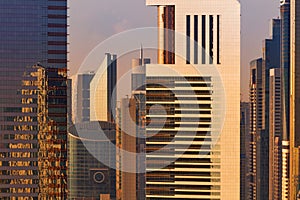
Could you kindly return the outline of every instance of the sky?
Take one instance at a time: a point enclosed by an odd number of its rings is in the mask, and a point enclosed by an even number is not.
[[[70,1],[69,20],[70,27],[69,31],[70,35],[69,40],[70,44],[69,49],[69,60],[70,76],[76,73],[84,59],[93,48],[111,36],[118,33],[135,28],[146,27],[155,27],[157,22],[157,11],[155,7],[149,7],[145,6],[145,0],[76,0]],[[262,43],[264,39],[269,38],[271,18],[279,18],[279,0],[240,0],[241,6],[241,93],[243,101],[248,101],[249,69],[249,62],[254,59],[258,58],[262,56]],[[227,2],[232,0],[223,0]]]

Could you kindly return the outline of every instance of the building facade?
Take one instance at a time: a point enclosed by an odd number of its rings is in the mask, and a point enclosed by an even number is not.
[[[281,75],[282,101],[282,178],[281,182],[282,186],[281,192],[282,196],[282,199],[287,200],[289,197],[289,149],[290,127],[290,70],[291,66],[290,59],[291,39],[290,41],[291,32],[290,28],[291,24],[290,0],[282,0],[280,5],[281,23]]]
[[[269,81],[270,73],[270,69],[276,68],[280,68],[280,55],[281,33],[281,23],[280,19],[273,19],[271,22],[271,33],[270,39],[266,39],[263,43],[263,69],[262,73],[263,95],[263,105],[262,130],[258,136],[258,143],[257,165],[258,165],[257,169],[260,175],[258,176],[259,182],[257,189],[258,199],[268,199],[269,187],[269,148],[270,138],[269,140],[270,132],[269,128],[270,118],[269,114],[270,106],[269,104],[270,100],[270,79]]]
[[[269,120],[269,177],[269,200],[278,200],[282,199],[281,196],[282,184],[282,141],[282,117],[281,80],[281,68],[274,68],[270,69],[270,73],[269,82],[270,80],[269,89]]]
[[[72,76],[73,85],[72,86],[72,119],[73,123],[77,124],[78,123],[86,122],[90,121],[90,83],[94,76],[94,72],[88,72],[90,73],[79,74]]]
[[[250,64],[250,83],[249,87],[250,92],[251,114],[251,139],[249,148],[251,153],[251,165],[249,169],[250,184],[249,191],[249,199],[268,199],[270,186],[269,185],[270,174],[273,174],[269,170],[270,162],[269,158],[270,142],[270,113],[270,89],[270,70],[273,69],[280,68],[280,56],[281,34],[281,23],[280,19],[273,19],[271,22],[271,35],[270,39],[264,39],[262,50],[263,55],[262,59],[253,60]],[[280,142],[279,141],[281,147],[281,140]]]
[[[130,98],[123,98],[120,103],[119,122],[120,129],[118,130],[117,134],[120,141],[120,146],[119,148],[127,152],[132,152],[140,155],[144,152],[145,146],[145,114],[146,110],[145,106],[146,96],[146,86],[145,65],[150,63],[150,58],[144,58],[142,47],[141,49],[140,58],[132,60],[131,88],[132,94]],[[134,200],[145,199],[145,165],[144,167],[145,160],[144,156],[137,156],[132,159],[126,156],[126,154],[119,153],[118,157],[123,165],[119,167],[119,181],[116,185],[120,185],[119,192],[119,199],[129,199]],[[124,165],[132,167],[130,171],[124,167]]]
[[[257,163],[257,140],[258,134],[262,129],[263,108],[262,104],[263,100],[263,93],[262,69],[263,61],[262,58],[251,61],[250,66],[250,82],[249,86],[250,114],[250,134],[249,147],[248,145],[249,151],[249,164],[247,174],[247,179],[249,183],[247,195],[247,199],[257,199],[257,182],[258,182],[257,178],[259,174],[257,168],[258,168]]]
[[[249,165],[250,152],[248,147],[250,139],[250,103],[248,102],[241,102],[241,112],[240,129],[241,133],[240,140],[241,140],[240,145],[240,152],[241,156],[240,165],[241,169],[240,170],[240,188],[241,186],[240,193],[240,199],[246,199],[249,186],[249,182],[247,178],[247,174]]]
[[[0,145],[0,186],[1,190],[0,195],[0,199],[38,199],[45,195],[43,188],[44,181],[40,179],[41,174],[38,155],[40,147],[38,141],[39,136],[38,129],[38,107],[36,86],[29,86],[30,82],[25,87],[24,76],[30,67],[38,63],[47,68],[56,68],[65,71],[67,67],[67,0],[43,0],[39,1],[30,0],[26,1],[0,1],[0,41],[1,45],[0,66],[1,81],[0,86],[0,94],[1,98],[0,107],[0,130],[1,134]],[[52,187],[59,187],[56,191],[49,196],[53,199],[63,199],[66,197],[65,184],[62,179],[48,176],[51,179],[56,179]],[[60,87],[60,81],[48,79],[49,87],[56,86]],[[59,93],[63,100],[66,94],[64,89],[52,93],[54,95]],[[56,76],[58,72],[49,72],[47,76]],[[60,124],[62,126],[61,139],[63,139],[64,131],[64,125]],[[60,111],[62,119],[67,111]],[[60,120],[53,115],[53,121]],[[60,176],[65,174],[64,169],[62,169]],[[66,164],[61,163],[63,167]]]
[[[116,90],[117,72],[117,55],[114,55],[107,53],[103,62],[95,74],[90,84],[90,119],[94,121],[106,121],[113,122],[114,118],[113,113],[115,112],[116,106],[117,88]]]
[[[300,54],[300,40],[299,36],[300,32],[300,17],[298,14],[300,11],[300,5],[299,1],[291,0],[291,54],[290,82],[290,128],[290,149],[289,172],[289,189],[288,193],[289,195],[289,199],[300,199],[300,194],[299,190],[300,186],[299,182],[300,168],[299,150],[300,144],[300,128],[298,125],[300,121],[300,111],[299,113],[300,105],[300,80],[299,76],[300,72],[299,62]]]
[[[94,121],[92,122],[87,122],[76,124],[72,127],[70,129],[68,136],[68,159],[69,163],[68,176],[68,189],[69,191],[67,200],[68,199],[72,200],[87,199],[103,200],[101,199],[116,200],[116,175],[115,170],[116,154],[115,149],[109,147],[109,143],[115,144],[116,138],[115,124],[107,122],[102,122]],[[99,137],[99,128],[100,126],[107,138],[105,139]],[[106,163],[110,163],[110,167],[106,166]],[[101,157],[101,161],[97,159]]]
[[[284,98],[282,98],[282,108],[284,112],[282,114],[282,120],[283,118],[282,125],[283,129],[282,129],[285,142],[286,141],[288,141],[289,137],[290,125],[289,121],[290,105],[290,54],[290,22],[291,24],[290,17],[290,0],[282,0],[281,3],[280,9],[281,17],[281,70],[282,76],[281,74],[282,93]]]
[[[159,48],[157,65],[146,65],[146,149],[146,199],[240,199],[240,176],[235,172],[240,171],[240,123],[235,119],[240,119],[240,3],[234,0],[226,1],[202,1],[192,0],[187,2],[179,0],[148,0],[146,5],[158,7]],[[215,106],[218,102],[214,95],[218,94],[215,77],[211,74],[200,75],[198,69],[216,66],[223,81],[226,99],[226,103],[222,102],[227,109],[223,129],[219,133],[220,137],[214,145],[214,127],[217,122],[213,120],[218,114],[218,110]],[[188,36],[182,38],[175,34],[177,33]],[[184,148],[187,143],[191,143],[189,147]],[[165,166],[166,162],[171,162]],[[166,119],[165,123],[162,118]]]

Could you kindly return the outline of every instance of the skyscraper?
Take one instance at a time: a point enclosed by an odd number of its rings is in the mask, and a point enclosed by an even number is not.
[[[87,122],[76,124],[70,128],[68,136],[68,159],[69,163],[68,176],[68,189],[69,191],[67,199],[73,200],[80,199],[91,199],[100,200],[105,199],[112,200],[116,200],[116,174],[115,170],[116,154],[115,149],[109,147],[109,142],[115,144],[116,139],[115,124],[107,122],[97,121],[93,121],[91,122]],[[103,131],[106,137],[106,138],[99,137],[99,126]],[[105,163],[109,163],[110,167],[106,166]]]
[[[32,83],[36,83],[35,87],[37,87],[36,91],[37,97],[37,120],[38,124],[37,128],[38,132],[37,138],[38,166],[39,190],[38,195],[39,199],[67,199],[67,127],[68,123],[67,118],[67,68],[47,68],[36,66],[34,68],[35,72],[31,73],[36,80],[36,82],[32,80]],[[24,92],[28,96],[28,90]]]
[[[44,191],[41,187],[44,181],[39,181],[39,176],[41,175],[38,157],[39,144],[38,143],[38,109],[36,92],[36,87],[29,86],[25,89],[24,77],[26,73],[27,68],[39,63],[45,67],[58,68],[66,72],[67,64],[67,0],[28,0],[26,1],[1,1],[0,4],[0,48],[1,52],[0,59],[0,74],[1,78],[0,89],[0,138],[0,185],[1,189],[0,196],[1,199],[36,199],[45,195]],[[60,185],[62,186],[50,196],[57,199],[65,199],[65,191],[64,184],[57,179],[53,183],[54,187]],[[48,84],[52,87],[60,87],[62,82],[50,78]],[[59,94],[64,99],[67,94],[62,90],[58,90],[53,93],[54,96]],[[66,131],[63,124],[60,129],[61,139],[65,139]],[[62,118],[68,112],[61,107],[60,113]],[[49,77],[55,76],[56,72],[47,71]],[[54,124],[59,119],[52,115]],[[60,108],[53,108],[49,113],[55,112]],[[64,170],[58,176],[64,175]],[[66,151],[61,151],[63,156]],[[66,163],[61,163],[62,167]]]
[[[260,58],[250,62],[250,80],[249,89],[250,111],[250,127],[249,152],[249,163],[247,175],[247,180],[249,181],[249,185],[247,195],[247,199],[257,199],[257,190],[258,182],[257,178],[259,174],[257,162],[257,156],[258,152],[257,147],[257,140],[258,134],[262,129],[263,105],[262,107],[263,102],[263,98],[262,69],[263,62],[262,58]]]
[[[132,69],[131,80],[132,96],[129,98],[123,98],[120,103],[120,114],[119,112],[120,120],[119,125],[123,131],[118,131],[118,136],[121,140],[121,144],[120,148],[125,151],[129,152],[133,152],[139,154],[143,152],[145,148],[145,139],[143,138],[145,133],[145,93],[146,95],[145,87],[145,65],[150,63],[150,58],[144,58],[143,52],[143,48],[141,48],[140,58],[132,60]],[[133,166],[131,172],[127,172],[120,167],[120,180],[121,184],[120,193],[120,199],[129,199],[134,200],[145,199],[145,175],[143,170],[144,168],[145,158],[142,156],[136,156],[133,161],[125,155],[127,154],[118,154],[121,160],[121,164]]]
[[[281,68],[274,68],[270,70],[270,74],[269,81],[270,79],[269,90],[269,148],[269,200],[280,200],[281,196],[282,184],[281,186],[282,178],[282,153],[281,155],[282,149],[282,120],[281,115],[282,117],[281,90]]]
[[[250,154],[248,146],[249,145],[248,141],[250,141],[250,103],[248,102],[241,102],[241,116],[240,125],[241,129],[240,146],[240,152],[241,156],[240,165],[241,169],[240,170],[240,188],[241,186],[240,193],[240,199],[247,199],[247,193],[249,185],[249,181],[247,178],[247,173],[248,171]]]
[[[147,5],[158,7],[158,27],[176,31],[175,32],[159,29],[159,56],[159,65],[146,65],[146,120],[149,124],[146,128],[146,170],[146,200],[161,199],[240,199],[240,177],[238,173],[240,169],[240,123],[235,119],[240,119],[240,3],[235,0],[226,1],[192,0],[187,1],[177,0],[148,0]],[[196,69],[213,66],[217,68],[222,78],[225,90],[226,102],[222,101],[227,110],[223,127],[218,141],[214,145],[214,119],[219,113],[215,106],[218,102],[214,95],[218,94],[216,87],[217,83],[215,78],[212,74],[200,75]],[[187,35],[185,39],[177,37],[176,33]],[[159,167],[167,161],[171,161],[167,166]],[[187,149],[183,148],[190,141],[191,145]],[[198,48],[198,41],[203,48]],[[195,135],[193,139],[193,131],[196,131]],[[165,123],[162,118],[166,119]]]
[[[117,75],[117,55],[112,55],[107,53],[103,62],[96,73],[91,81],[90,86],[90,119],[94,121],[106,121],[110,122],[114,121],[113,113],[115,112],[116,106],[117,91],[115,87],[116,87]]]
[[[263,94],[263,99],[262,131],[260,131],[258,136],[257,151],[257,170],[260,171],[258,178],[259,180],[257,190],[258,199],[268,199],[269,183],[269,133],[270,135],[269,126],[270,119],[269,115],[270,105],[269,106],[270,98],[269,94],[270,90],[270,80],[269,82],[270,74],[270,69],[276,68],[280,68],[280,60],[281,28],[281,24],[280,19],[273,19],[271,22],[271,35],[270,39],[264,39],[262,50],[263,49],[262,81],[263,87],[262,86]]]
[[[300,14],[299,16],[300,8],[300,2],[295,0],[291,0],[291,53],[290,81],[290,115],[290,145],[289,178],[289,189],[288,193],[289,195],[289,199],[300,199],[300,186],[299,182],[300,168],[300,158],[299,154],[300,142],[300,111],[299,113],[300,107],[300,65],[299,61],[300,55]]]
[[[289,120],[290,108],[290,57],[290,22],[291,24],[290,17],[290,0],[282,0],[281,3],[280,9],[281,17],[281,74],[282,72],[281,78],[281,82],[282,94],[284,98],[282,98],[282,110],[283,108],[282,117],[282,125],[283,139],[284,141],[288,141],[289,137],[289,133],[290,129],[289,128],[290,124]]]
[[[251,165],[249,169],[250,182],[249,195],[250,199],[269,199],[269,173],[270,175],[269,166],[269,152],[270,136],[269,138],[270,130],[270,107],[270,69],[280,68],[281,23],[279,19],[273,19],[271,22],[271,35],[270,39],[264,39],[262,50],[263,55],[262,59],[256,60],[250,63],[250,86],[251,118],[251,136],[252,136],[250,144],[251,158]],[[279,141],[280,145],[281,147],[281,141]]]
[[[280,8],[281,18],[281,75],[282,101],[282,156],[282,178],[281,182],[282,188],[281,192],[282,196],[282,199],[287,200],[289,193],[289,149],[290,127],[290,74],[291,70],[290,56],[291,42],[290,38],[291,34],[290,30],[291,24],[290,0],[282,0]]]
[[[130,152],[137,153],[137,128],[134,122],[139,120],[137,114],[138,109],[137,106],[138,105],[133,96],[132,98],[123,98],[120,103],[120,121],[118,125],[122,128],[117,132],[117,137],[120,138],[121,146],[120,144],[119,148],[125,151]],[[121,164],[119,167],[119,172],[117,172],[118,176],[117,180],[117,185],[120,185],[118,195],[118,200],[128,199],[135,200],[139,199],[138,196],[138,189],[141,185],[138,185],[138,178],[139,176],[137,166],[138,168],[138,160],[134,158],[130,158],[120,152],[119,151],[117,155],[119,159]],[[131,172],[127,172],[122,169],[123,165],[130,163],[132,170]],[[144,199],[143,197],[140,199]]]

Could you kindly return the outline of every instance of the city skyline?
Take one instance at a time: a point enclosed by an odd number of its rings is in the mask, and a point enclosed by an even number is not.
[[[300,0],[178,0],[134,0],[130,2],[115,0],[92,0],[88,2],[65,0],[0,0],[0,200],[75,200],[82,199],[105,200],[160,200],[164,199],[188,200],[300,200]]]
[[[70,2],[70,32],[73,34],[70,34],[70,74],[72,75],[76,73],[83,61],[83,60],[94,47],[111,36],[120,32],[136,28],[147,27],[156,27],[156,8],[146,8],[144,1],[138,0],[131,0],[135,7],[134,9],[135,15],[131,13],[133,9],[128,3],[115,0],[106,0],[100,2],[96,0],[90,0],[88,4],[78,1],[74,1]],[[269,26],[273,18],[279,17],[279,6],[280,0],[254,0],[250,1],[244,0],[240,0],[241,6],[241,62],[241,75],[242,79],[247,81],[241,81],[242,101],[249,101],[248,91],[249,79],[249,62],[255,58],[261,57],[261,44],[264,39],[269,37],[270,33]],[[130,59],[124,61],[123,66],[128,70],[131,66]],[[84,12],[84,15],[72,15],[72,12]],[[136,19],[135,14],[141,16]],[[91,35],[86,39],[85,35]],[[81,23],[81,27],[76,25]],[[141,43],[137,41],[137,46]],[[252,13],[255,9],[255,15]],[[99,63],[95,62],[96,66]],[[93,26],[97,24],[100,26]],[[100,6],[104,4],[106,6]]]

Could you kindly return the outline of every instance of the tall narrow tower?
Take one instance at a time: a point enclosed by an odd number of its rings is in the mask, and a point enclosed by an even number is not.
[[[113,55],[109,53],[106,53],[105,58],[103,62],[98,70],[95,74],[90,82],[90,120],[97,121],[104,121],[113,122],[114,118],[113,114],[116,108],[116,104],[117,92],[116,88],[117,74],[117,55]]]
[[[146,153],[146,199],[150,200],[161,199],[226,199],[230,200],[239,199],[240,195],[240,126],[239,121],[240,115],[240,3],[235,0],[187,0],[147,0],[147,6],[158,6],[158,49],[158,65],[146,65],[146,120],[149,124],[146,128]],[[217,132],[219,137],[214,145],[215,117],[219,114],[218,109],[215,105],[219,103],[216,96],[220,95],[216,87],[217,83],[215,77],[211,74],[199,75],[202,68],[211,68],[215,66],[223,82],[225,93],[225,98],[222,103],[226,110],[223,128]],[[162,163],[170,162],[167,166],[161,167]],[[191,142],[189,146],[185,149],[187,143]],[[179,37],[184,35],[188,37]]]
[[[300,125],[300,111],[299,113],[300,105],[300,52],[300,2],[295,0],[291,0],[291,60],[290,84],[290,151],[289,182],[289,199],[300,199],[299,190],[300,192],[300,181],[299,177],[300,173]]]

